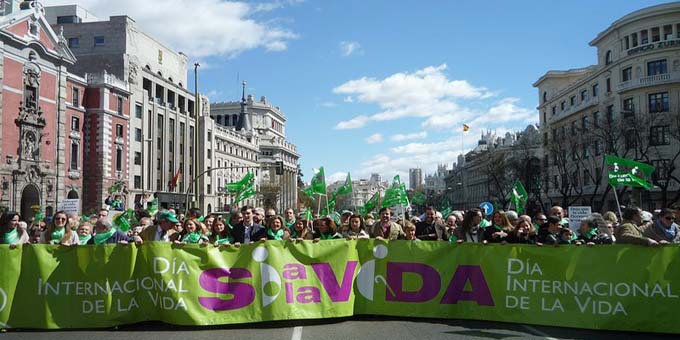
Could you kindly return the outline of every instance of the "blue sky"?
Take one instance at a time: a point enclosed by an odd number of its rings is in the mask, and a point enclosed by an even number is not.
[[[325,166],[327,179],[343,179],[348,170],[354,179],[365,178],[372,172],[380,172],[386,179],[400,173],[404,179],[410,167],[422,167],[425,173],[433,173],[438,163],[452,164],[461,150],[461,140],[466,150],[474,146],[482,130],[508,131],[523,130],[529,123],[538,123],[537,93],[531,84],[547,71],[584,67],[596,63],[596,50],[587,44],[614,21],[630,12],[667,1],[574,0],[566,1],[356,1],[285,0],[269,2],[228,2],[216,0],[116,1],[96,0],[60,1],[45,4],[79,3],[104,19],[109,15],[126,14],[134,18],[143,29],[168,45],[189,55],[191,65],[196,59],[201,62],[199,91],[208,94],[213,102],[240,99],[240,81],[248,81],[247,92],[258,98],[264,94],[272,104],[280,107],[287,116],[286,133],[302,155],[300,162],[307,181],[311,178],[313,168]],[[472,129],[461,139],[463,122]],[[188,83],[193,86],[193,72],[191,68]],[[167,22],[173,22],[173,29],[168,29]]]

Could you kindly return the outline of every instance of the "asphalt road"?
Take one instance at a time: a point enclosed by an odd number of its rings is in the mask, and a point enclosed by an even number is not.
[[[326,340],[345,339],[493,339],[619,339],[624,336],[626,340],[641,339],[677,339],[678,335],[600,331],[492,322],[461,320],[412,319],[375,317],[354,317],[333,319],[259,323],[255,324],[222,326],[216,327],[181,327],[155,322],[148,322],[132,325],[123,326],[113,329],[43,331],[29,330],[12,330],[0,335],[1,339],[49,339],[62,340],[66,337],[73,339],[117,340],[132,338],[136,340],[157,339],[171,340],[200,339],[208,339],[212,340],[227,337],[233,339],[278,340],[322,339]]]

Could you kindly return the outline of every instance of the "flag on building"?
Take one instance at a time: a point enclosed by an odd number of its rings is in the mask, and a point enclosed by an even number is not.
[[[312,192],[315,194],[319,194],[324,195],[326,194],[326,187],[324,170],[323,166],[318,169],[314,169],[314,175],[311,181]]]
[[[614,156],[606,155],[605,159],[608,166],[608,183],[615,186],[619,185],[644,188],[648,190],[654,187],[650,180],[655,168],[648,164]]]
[[[470,127],[466,124],[463,124],[463,131],[465,132],[469,131]]]
[[[522,214],[524,212],[524,208],[528,200],[528,194],[521,182],[522,181],[516,180],[513,186],[511,193],[510,198],[513,203],[518,214]]]
[[[174,176],[169,183],[169,188],[170,190],[174,190],[178,185],[182,174],[181,169],[178,169],[178,170]]]

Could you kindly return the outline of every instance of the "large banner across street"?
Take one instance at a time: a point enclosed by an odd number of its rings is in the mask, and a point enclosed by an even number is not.
[[[76,328],[102,327],[153,320],[182,325],[211,325],[297,319],[318,319],[364,314],[409,317],[420,317],[487,320],[596,329],[680,333],[680,323],[672,321],[680,306],[680,248],[675,246],[652,248],[619,245],[587,247],[540,247],[533,245],[491,245],[469,244],[454,245],[444,242],[425,242],[360,240],[356,241],[335,240],[316,243],[271,241],[239,247],[177,246],[168,243],[149,242],[141,246],[123,245],[64,247],[44,245],[31,245],[13,249],[0,245],[0,326],[28,328]]]

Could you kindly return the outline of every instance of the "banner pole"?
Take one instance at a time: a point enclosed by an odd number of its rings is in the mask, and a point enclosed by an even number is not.
[[[317,210],[317,215],[316,213],[317,217],[320,213],[321,196],[322,195],[317,193],[318,197],[317,199],[318,203]]]
[[[616,187],[613,186],[615,185],[611,185],[612,189],[613,189],[616,202],[617,206],[617,208],[619,215],[619,219],[622,220],[622,215],[619,201],[617,192]]]

